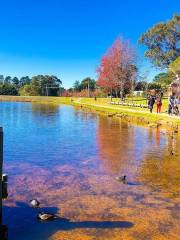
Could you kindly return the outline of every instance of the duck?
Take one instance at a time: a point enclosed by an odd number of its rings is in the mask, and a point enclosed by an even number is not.
[[[29,201],[31,206],[35,208],[39,208],[40,204],[40,203],[37,199],[33,199]]]
[[[172,151],[171,149],[170,153],[173,157],[174,154],[173,149]]]
[[[125,175],[123,176],[119,177],[121,176],[117,177],[116,176],[116,180],[118,180],[118,181],[123,183],[126,184],[127,182],[127,178],[126,180],[127,176]]]
[[[37,215],[37,219],[44,221],[56,219],[58,217],[55,215],[50,213],[46,213],[42,212]]]

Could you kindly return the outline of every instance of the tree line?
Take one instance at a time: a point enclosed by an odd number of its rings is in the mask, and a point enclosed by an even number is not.
[[[62,82],[57,76],[51,75],[41,75],[33,76],[32,78],[28,76],[25,76],[20,78],[16,77],[6,76],[0,75],[0,95],[22,95],[27,96],[25,95],[32,96],[59,96],[62,90]]]

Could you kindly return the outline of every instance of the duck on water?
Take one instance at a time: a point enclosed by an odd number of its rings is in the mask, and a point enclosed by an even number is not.
[[[54,214],[50,213],[39,212],[37,216],[37,219],[43,221],[52,220],[58,218],[58,216]],[[36,199],[31,199],[33,200],[29,200],[31,201],[29,202],[32,207],[35,208],[39,209],[40,205],[40,202]]]

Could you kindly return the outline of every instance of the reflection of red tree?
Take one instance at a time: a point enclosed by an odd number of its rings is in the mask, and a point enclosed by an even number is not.
[[[101,159],[106,170],[110,172],[111,173],[120,173],[124,171],[127,172],[130,165],[130,161],[134,159],[133,156],[134,143],[133,136],[133,131],[129,129],[127,123],[122,123],[117,119],[118,120],[113,119],[109,119],[105,117],[100,117],[99,120],[99,124],[97,132],[97,138],[100,156]]]
[[[155,135],[156,133],[155,137],[156,135],[156,143],[159,147],[160,145],[160,131],[157,127]]]

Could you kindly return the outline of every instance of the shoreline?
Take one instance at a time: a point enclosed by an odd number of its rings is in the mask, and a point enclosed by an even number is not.
[[[144,124],[149,127],[155,128],[158,127],[164,127],[176,130],[180,129],[180,117],[174,116],[169,116],[165,113],[158,114],[156,113],[150,113],[145,110],[140,110],[134,107],[128,107],[113,105],[108,103],[109,99],[98,98],[96,101],[92,98],[82,98],[68,97],[64,97],[30,96],[14,96],[0,95],[0,102],[30,102],[34,103],[65,104],[71,105],[77,107],[79,107],[84,110],[89,110],[97,113],[101,113],[106,115],[109,117],[117,117],[125,120],[129,122],[134,122]]]

